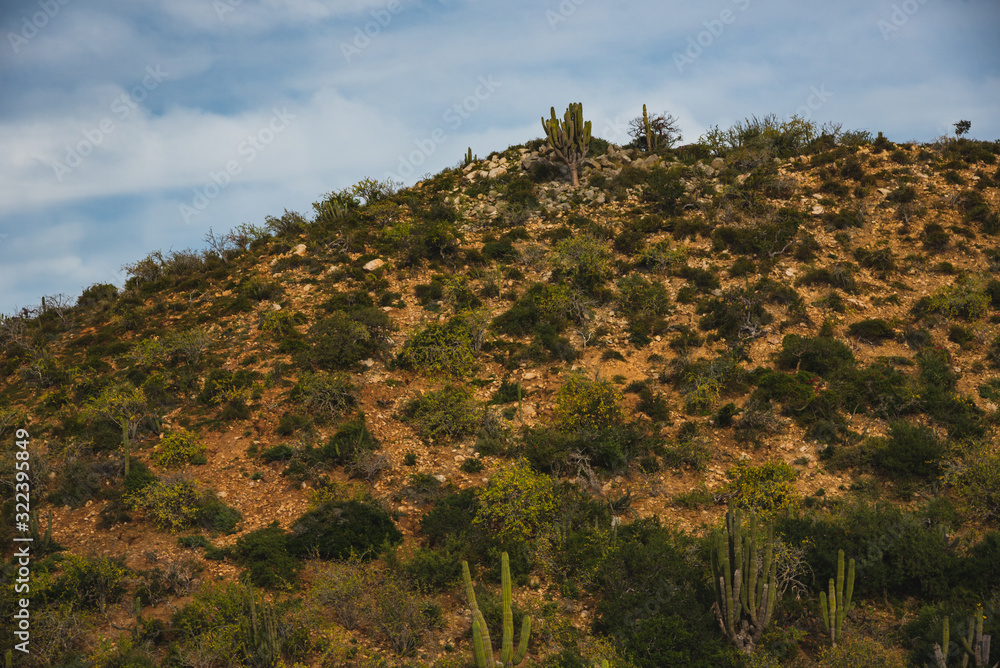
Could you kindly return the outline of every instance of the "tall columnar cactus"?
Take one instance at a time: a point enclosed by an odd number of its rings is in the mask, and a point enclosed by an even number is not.
[[[464,157],[464,161],[463,166],[467,166],[473,162],[478,156],[473,156],[472,152],[471,147],[469,147]]]
[[[720,537],[712,554],[712,566],[716,591],[716,602],[713,607],[723,631],[740,651],[751,653],[771,619],[777,593],[776,584],[776,562],[773,555],[774,544],[773,529],[768,527],[766,538],[759,540],[756,516],[752,511],[746,511],[746,524],[743,511],[730,509],[726,514],[726,529]]]
[[[543,116],[541,120],[548,142],[562,161],[566,163],[570,170],[574,187],[579,185],[578,169],[579,165],[588,153],[591,136],[591,121],[583,122],[582,103],[570,103],[561,122],[557,117],[554,107],[551,108],[551,118],[547,121]]]
[[[643,104],[643,124],[647,141],[646,146],[648,152],[652,152],[655,150],[654,135],[648,117],[646,104]]]
[[[275,665],[281,657],[281,641],[277,633],[277,627],[273,607],[262,603],[259,614],[256,602],[256,593],[250,589],[248,596],[250,611],[250,624],[246,631],[246,636],[243,649],[247,658],[254,664],[268,666]]]
[[[983,624],[986,617],[982,614],[981,605],[978,605],[976,611],[969,619],[966,637],[958,636],[959,643],[963,654],[960,666],[966,668],[970,657],[972,657],[974,668],[987,668],[990,655],[991,636],[983,634]],[[947,668],[947,662],[949,651],[950,638],[949,617],[944,618],[942,632],[942,644],[934,644],[934,655],[937,668]],[[993,668],[998,668],[999,664],[994,664]]]
[[[511,584],[508,553],[504,552],[502,557],[501,583],[503,618],[503,633],[499,663],[506,668],[518,665],[526,655],[531,623],[530,616],[526,615],[523,618],[519,645],[515,651],[513,647],[513,619],[511,609]],[[478,606],[467,561],[463,561],[463,578],[472,615],[473,646],[477,668],[492,668],[496,665],[489,633],[485,620]]]
[[[851,606],[855,577],[855,562],[852,558],[849,563],[846,581],[846,593],[844,589],[845,580],[844,555],[844,550],[839,550],[838,557],[836,583],[832,577],[829,581],[829,596],[824,592],[820,592],[820,606],[824,624],[824,628],[828,631],[833,648],[837,646],[837,641],[842,638],[843,621]]]

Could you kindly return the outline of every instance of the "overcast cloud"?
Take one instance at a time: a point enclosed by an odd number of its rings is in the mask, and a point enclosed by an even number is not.
[[[654,0],[335,0],[7,0],[0,16],[0,313],[38,304],[42,295],[76,295],[95,282],[123,283],[122,265],[158,250],[201,248],[209,227],[219,232],[291,209],[309,215],[313,201],[365,178],[401,178],[406,184],[459,162],[467,146],[480,156],[541,136],[539,116],[579,100],[599,137],[624,144],[626,124],[643,106],[677,115],[686,141],[695,141],[707,128],[770,113],[884,133],[894,141],[932,141],[962,118],[972,121],[971,137],[990,140],[1000,138],[1000,0],[847,0],[824,2],[745,0],[672,1]]]

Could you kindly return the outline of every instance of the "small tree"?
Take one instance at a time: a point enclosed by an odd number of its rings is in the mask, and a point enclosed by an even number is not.
[[[965,134],[971,129],[971,122],[967,120],[961,120],[954,124],[956,137],[960,137]]]
[[[130,452],[130,447],[133,440],[143,419],[149,414],[148,401],[142,389],[123,385],[116,385],[107,388],[98,395],[87,402],[84,408],[84,414],[91,418],[102,417],[110,420],[119,426],[122,430],[122,446],[124,457],[124,472],[127,477],[129,472]]]
[[[638,116],[629,121],[628,135],[632,137],[635,146],[645,151],[655,151],[661,148],[671,148],[683,138],[678,123],[678,119],[668,113],[649,115],[644,104],[643,109],[643,116]]]

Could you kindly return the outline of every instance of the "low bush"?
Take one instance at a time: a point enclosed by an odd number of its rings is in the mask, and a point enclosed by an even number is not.
[[[248,533],[238,539],[231,552],[235,562],[247,569],[246,575],[250,583],[259,587],[285,589],[292,587],[302,566],[301,562],[290,554],[288,545],[289,541],[288,535],[275,521],[266,527]]]
[[[772,461],[760,466],[740,465],[729,471],[728,476],[732,479],[726,489],[736,507],[753,510],[762,518],[767,519],[796,505],[797,497],[793,483],[798,473],[789,465],[783,462]]]
[[[753,338],[761,334],[764,327],[774,319],[764,306],[762,297],[752,291],[741,288],[731,288],[724,291],[721,296],[712,298],[698,305],[697,312],[702,315],[697,325],[703,330],[716,330],[720,338],[735,341]]]
[[[289,398],[294,401],[299,401],[311,412],[323,420],[335,419],[353,408],[357,401],[356,393],[357,389],[349,375],[345,373],[330,373],[323,371],[301,372],[297,384],[290,393]]]
[[[153,455],[154,463],[166,468],[179,468],[187,464],[203,464],[207,463],[204,444],[195,434],[186,430],[164,435]]]
[[[936,314],[951,318],[957,318],[967,320],[976,320],[986,315],[990,305],[990,298],[986,292],[986,279],[967,274],[961,276],[952,284],[937,289],[932,295],[926,296],[917,301],[912,310],[915,316],[919,318],[925,317],[930,314]]]
[[[942,464],[944,472],[943,479],[950,487],[969,514],[996,525],[1000,522],[1000,454],[985,441],[971,441],[966,443],[958,444]]]
[[[889,437],[873,439],[869,445],[874,451],[874,463],[877,469],[885,474],[903,479],[931,480],[937,477],[940,471],[940,462],[945,453],[945,446],[928,427],[900,420],[890,423]]]
[[[455,316],[443,323],[432,322],[414,332],[401,348],[396,361],[400,367],[437,375],[466,376],[472,371],[477,353],[481,347],[487,327],[486,319],[480,313],[466,312]]]
[[[455,386],[446,386],[440,390],[427,392],[407,403],[400,412],[402,420],[415,423],[415,428],[422,438],[427,439],[442,438],[446,440],[459,438],[476,433],[482,416],[482,410],[477,402],[471,389]]]
[[[61,560],[61,572],[48,587],[42,588],[41,600],[48,602],[64,602],[88,610],[98,610],[103,614],[108,605],[117,603],[126,595],[129,580],[133,575],[122,559],[110,557],[87,557],[67,553]]]
[[[528,463],[522,460],[513,462],[492,475],[478,493],[478,508],[472,524],[481,524],[502,543],[515,544],[531,539],[551,521],[556,508],[553,482],[547,475],[533,471]]]
[[[853,323],[848,327],[847,334],[848,336],[860,339],[873,344],[877,344],[895,337],[895,331],[889,323],[880,318],[871,318]]]
[[[347,312],[339,311],[315,323],[309,330],[309,338],[312,342],[312,349],[299,355],[300,360],[317,368],[329,371],[348,370],[356,367],[361,361],[371,358],[380,358],[388,348],[388,337],[392,327],[389,317],[379,309],[371,307],[358,307]]]
[[[613,253],[607,244],[589,235],[584,234],[566,239],[557,244],[550,257],[550,263],[554,276],[563,277],[575,288],[585,293],[594,293],[611,277]]]
[[[222,503],[212,492],[200,490],[194,482],[188,480],[177,479],[173,480],[157,480],[125,496],[125,501],[131,509],[145,511],[146,517],[161,529],[177,530],[200,525],[212,530],[230,532],[241,518],[238,511]]]
[[[694,668],[734,668],[740,664],[736,651],[719,631],[718,624],[710,610],[714,596],[708,578],[704,577],[707,567],[691,537],[661,526],[658,517],[636,521],[620,528],[607,556],[601,560],[596,570],[593,587],[598,596],[594,625],[594,632],[610,635],[620,653],[630,657],[637,668],[659,668],[673,665]]]
[[[566,429],[597,430],[624,422],[625,414],[621,404],[623,396],[620,390],[607,380],[591,380],[580,375],[571,377],[556,393],[555,415],[559,425]]]
[[[806,561],[815,573],[836,573],[837,550],[843,549],[847,557],[856,559],[855,597],[881,599],[889,596],[900,599],[918,596],[933,599],[948,595],[961,584],[957,558],[948,538],[946,528],[921,512],[907,512],[889,504],[852,502],[839,505],[835,514],[825,513],[794,517],[779,516],[776,528],[786,542],[797,544],[801,541],[807,541]]]
[[[331,501],[305,513],[292,525],[288,550],[293,554],[303,556],[315,555],[325,559],[344,559],[354,555],[364,559],[376,558],[387,546],[402,543],[402,534],[383,507],[373,502],[350,500],[345,502]]]
[[[672,468],[689,467],[696,471],[702,471],[711,460],[712,454],[708,439],[700,435],[697,422],[684,422],[681,427],[675,439],[671,442],[661,447],[660,455],[664,464]]]
[[[375,451],[380,448],[380,443],[368,429],[365,415],[361,413],[355,418],[342,424],[334,435],[330,437],[321,450],[322,459],[333,464],[347,464],[356,460],[359,455]]]

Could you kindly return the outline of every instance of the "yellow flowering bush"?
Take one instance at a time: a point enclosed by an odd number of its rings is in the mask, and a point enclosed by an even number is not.
[[[527,461],[519,460],[493,474],[478,495],[479,507],[472,523],[487,526],[502,542],[527,540],[535,536],[541,527],[549,521],[556,509],[556,504],[553,481],[547,475],[533,471]]]
[[[581,429],[598,430],[624,422],[626,416],[621,405],[623,393],[608,380],[591,380],[581,376],[573,376],[557,391],[555,411],[558,423],[563,427],[571,429]]]
[[[195,434],[186,430],[182,430],[164,436],[153,456],[155,463],[162,467],[174,469],[190,463],[206,463],[205,446]]]

